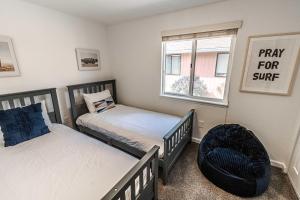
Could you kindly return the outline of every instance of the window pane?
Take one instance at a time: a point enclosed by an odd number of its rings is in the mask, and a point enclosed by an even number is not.
[[[171,66],[172,70],[172,73],[167,73],[167,66],[165,66],[164,88],[164,92],[167,93],[186,95],[190,94],[189,93],[190,75],[190,69],[192,54],[192,41],[173,41],[169,42],[165,42],[165,58],[167,60],[168,55],[172,55],[172,62]]]
[[[206,38],[198,39],[197,42],[196,56],[195,67],[194,86],[193,93],[194,96],[202,97],[219,99],[223,99],[224,95],[225,86],[226,80],[226,76],[216,77],[217,62],[218,54],[221,53],[225,53],[225,55],[229,55],[231,44],[232,36],[222,36],[224,37]],[[226,63],[226,57],[219,61],[223,64],[220,70],[227,73],[228,63],[228,59]],[[226,65],[224,63],[225,61]]]
[[[217,61],[216,72],[216,76],[226,76],[227,72],[228,65],[229,59],[229,54],[227,53],[221,53],[217,55]]]
[[[176,55],[172,56],[172,74],[175,75],[180,75],[181,73],[181,56],[179,55]]]
[[[166,72],[166,74],[171,74],[171,64],[172,64],[171,60],[171,56],[167,55],[169,56],[166,56],[166,62],[165,64],[166,68],[165,66]]]

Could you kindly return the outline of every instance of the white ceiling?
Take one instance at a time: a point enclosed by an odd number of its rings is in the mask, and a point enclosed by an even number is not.
[[[67,13],[74,15],[91,19],[96,20],[105,24],[113,24],[144,17],[151,16],[159,14],[188,8],[226,0],[22,0],[61,11]]]

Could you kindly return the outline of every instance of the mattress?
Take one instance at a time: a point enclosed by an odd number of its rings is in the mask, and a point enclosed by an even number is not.
[[[65,199],[80,200],[84,199],[93,200],[100,200],[134,165],[138,163],[137,159],[125,153],[103,143],[71,129],[63,125],[54,124],[51,128],[50,133],[34,139],[24,142],[12,147],[0,148],[0,199],[19,200],[67,200]]]
[[[87,113],[79,117],[76,122],[78,126],[79,125],[86,127],[95,131],[101,132],[115,139],[123,142],[129,145],[146,152],[150,150],[154,145],[160,146],[159,155],[161,157],[163,157],[164,149],[164,143],[163,138],[176,124],[180,122],[181,118],[176,116],[159,113],[136,108],[118,104],[113,108],[100,113]]]

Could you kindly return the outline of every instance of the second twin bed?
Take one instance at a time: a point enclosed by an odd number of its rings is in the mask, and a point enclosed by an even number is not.
[[[73,125],[82,132],[100,139],[137,157],[140,158],[155,145],[160,146],[159,155],[159,165],[162,170],[162,175],[163,183],[166,184],[169,171],[187,144],[191,141],[193,128],[194,114],[193,109],[182,118],[177,116],[160,113],[123,105],[117,103],[116,83],[115,80],[108,80],[96,82],[80,84],[68,86],[68,90],[70,99],[73,121]]]

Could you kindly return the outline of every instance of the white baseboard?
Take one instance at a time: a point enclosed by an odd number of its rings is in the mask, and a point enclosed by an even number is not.
[[[283,172],[286,173],[287,173],[287,168],[285,164],[285,163],[278,161],[274,160],[270,160],[271,162],[271,166],[272,166],[282,169]],[[200,138],[192,137],[192,142],[199,143],[201,142],[201,139]]]
[[[201,141],[201,139],[193,137],[192,138],[192,142],[198,143],[198,145]]]
[[[291,177],[290,173],[287,173],[289,179],[291,183],[298,198],[299,199],[300,199],[300,195],[298,191],[297,192],[296,187],[295,183],[294,183],[292,178]]]
[[[271,158],[270,162],[271,160],[271,166],[276,167],[282,169],[283,173],[287,173],[287,171],[288,171],[286,166],[285,163],[279,161],[273,160]]]

